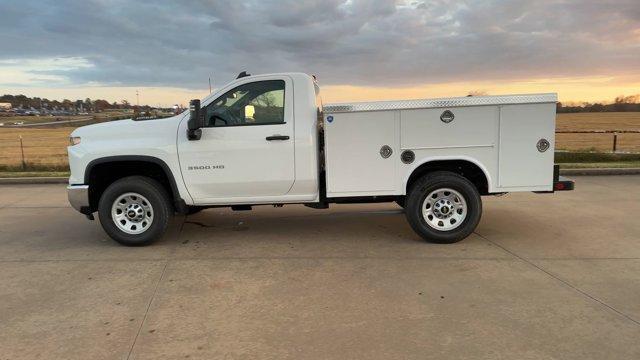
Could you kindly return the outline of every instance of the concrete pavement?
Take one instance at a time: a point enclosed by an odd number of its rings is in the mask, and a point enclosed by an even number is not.
[[[145,248],[123,248],[107,238],[96,221],[92,223],[68,207],[64,185],[0,185],[0,359],[174,359],[178,358],[227,359],[245,358],[276,359],[497,359],[634,359],[640,357],[640,201],[640,176],[576,177],[576,191],[552,194],[517,194],[484,198],[484,216],[475,234],[455,245],[436,245],[423,242],[411,230],[399,208],[393,204],[337,205],[328,210],[314,210],[300,206],[256,207],[249,213],[214,208],[192,216],[175,218],[167,234],[160,242]]]

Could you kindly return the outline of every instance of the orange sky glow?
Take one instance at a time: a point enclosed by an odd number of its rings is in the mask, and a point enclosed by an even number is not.
[[[486,80],[480,81],[437,83],[406,87],[374,87],[339,85],[322,86],[322,79],[319,79],[324,103],[359,101],[388,100],[465,96],[470,93],[494,95],[503,94],[557,92],[561,102],[569,103],[590,102],[611,102],[618,96],[640,94],[640,77],[629,76],[625,78],[610,76],[538,79],[495,82]],[[52,88],[30,87],[0,89],[1,93],[22,94],[61,100],[65,98],[72,99],[83,99],[87,97],[95,99],[101,98],[111,101],[120,101],[125,99],[131,103],[136,104],[136,89],[140,94],[140,104],[147,104],[153,106],[170,106],[174,104],[186,105],[191,98],[204,98],[208,93],[208,89],[198,90],[164,87],[112,87],[91,86],[87,87],[70,87]]]

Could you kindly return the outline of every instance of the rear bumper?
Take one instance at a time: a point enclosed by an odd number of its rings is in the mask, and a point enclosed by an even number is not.
[[[69,185],[67,188],[68,196],[68,200],[72,207],[83,214],[88,215],[92,213],[89,202],[89,185]]]
[[[565,191],[574,190],[575,186],[575,185],[574,181],[564,177],[560,176],[559,175],[559,165],[554,165],[554,174],[553,191]]]

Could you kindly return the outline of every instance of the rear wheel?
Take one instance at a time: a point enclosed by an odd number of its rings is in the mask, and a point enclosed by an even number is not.
[[[482,209],[481,199],[478,190],[469,180],[455,173],[443,171],[438,171],[426,175],[416,181],[411,188],[407,197],[405,212],[408,220],[413,229],[426,240],[437,243],[455,243],[465,238],[474,231],[481,217]]]
[[[147,245],[161,237],[166,230],[171,212],[168,193],[156,180],[140,176],[133,176],[121,179],[113,183],[105,190],[100,199],[98,212],[101,224],[106,233],[114,240],[124,245],[131,246]]]

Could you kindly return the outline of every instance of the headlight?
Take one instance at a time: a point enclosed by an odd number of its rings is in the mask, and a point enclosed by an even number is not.
[[[70,146],[72,146],[80,144],[81,140],[81,137],[71,137],[69,138],[70,142]]]

